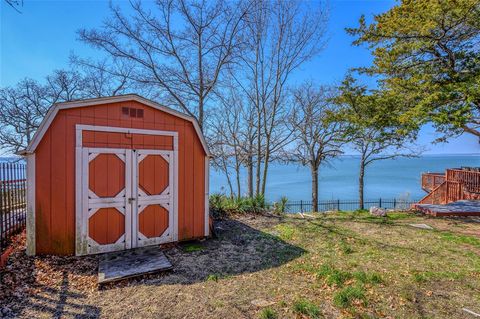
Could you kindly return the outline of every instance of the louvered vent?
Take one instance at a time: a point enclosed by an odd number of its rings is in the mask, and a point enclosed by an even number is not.
[[[126,117],[139,118],[143,118],[144,116],[144,110],[142,109],[136,108],[122,107],[122,115]]]

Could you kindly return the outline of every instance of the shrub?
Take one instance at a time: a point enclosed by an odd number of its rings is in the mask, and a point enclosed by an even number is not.
[[[262,319],[277,319],[278,317],[278,315],[276,311],[269,307],[268,307],[266,308],[265,308],[260,312],[260,316],[258,316]]]
[[[335,294],[333,300],[335,305],[339,307],[345,308],[351,306],[352,302],[355,300],[360,300],[364,302],[366,302],[366,300],[364,290],[362,286],[358,285],[354,286],[348,286],[344,288]]]
[[[229,197],[225,195],[221,194],[212,194],[209,201],[210,207],[211,212],[213,217],[217,219],[225,217],[231,214],[247,214],[260,213],[265,211],[269,208],[267,204],[263,195],[257,195],[253,197]]]
[[[277,214],[281,214],[285,213],[286,209],[286,204],[287,206],[288,199],[286,196],[282,196],[279,201],[274,204],[274,212]]]
[[[319,308],[316,305],[305,299],[300,299],[296,301],[295,300],[293,307],[294,312],[305,315],[309,316],[311,318],[319,318],[320,312]]]

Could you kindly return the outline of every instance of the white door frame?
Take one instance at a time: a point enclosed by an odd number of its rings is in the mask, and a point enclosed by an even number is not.
[[[84,212],[87,196],[83,196],[88,194],[88,184],[87,182],[88,176],[84,176],[84,165],[88,165],[88,150],[86,153],[83,146],[83,131],[95,131],[125,133],[150,135],[167,136],[173,137],[173,151],[169,151],[172,155],[172,164],[173,173],[170,178],[173,178],[173,208],[170,213],[173,214],[173,218],[168,220],[172,228],[171,241],[178,241],[178,132],[172,131],[151,130],[89,125],[84,125],[78,124],[76,127],[76,162],[75,166],[76,172],[75,182],[76,194],[76,242],[75,251],[76,255],[84,255],[104,252],[97,249],[90,249],[91,246],[86,229],[89,221],[84,219],[86,215]],[[100,148],[103,153],[113,152],[114,148]],[[129,158],[132,154],[132,150],[124,151]],[[128,174],[128,170],[126,170],[126,179]],[[92,150],[98,148],[89,148]],[[133,180],[130,178],[129,183]]]

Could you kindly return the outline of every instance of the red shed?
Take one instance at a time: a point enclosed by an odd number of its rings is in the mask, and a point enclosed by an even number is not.
[[[48,112],[24,154],[27,156],[28,197],[27,232],[27,250],[29,254],[83,255],[114,251],[204,237],[209,235],[208,182],[209,152],[199,126],[194,118],[136,95],[124,95],[55,104]]]

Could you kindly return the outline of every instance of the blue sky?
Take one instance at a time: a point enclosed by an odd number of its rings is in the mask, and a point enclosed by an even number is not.
[[[78,41],[76,32],[79,28],[100,26],[103,20],[109,17],[108,1],[39,1],[25,0],[21,15],[17,13],[0,0],[0,87],[12,85],[26,77],[41,80],[55,69],[68,68],[68,59],[71,52],[84,57],[97,57],[99,53]],[[329,2],[330,18],[328,30],[328,43],[326,48],[320,55],[297,72],[291,84],[307,79],[326,84],[338,83],[349,68],[366,65],[371,62],[371,56],[365,48],[351,46],[352,38],[345,33],[344,27],[355,26],[362,12],[370,19],[374,14],[388,10],[396,2],[375,0],[365,1],[356,0],[350,1],[333,1]],[[447,144],[432,145],[431,142],[437,135],[431,126],[426,126],[420,133],[419,144],[426,146],[429,153],[480,153],[480,145],[475,137],[466,135],[452,140]],[[124,7],[129,6],[127,1],[114,2]]]

